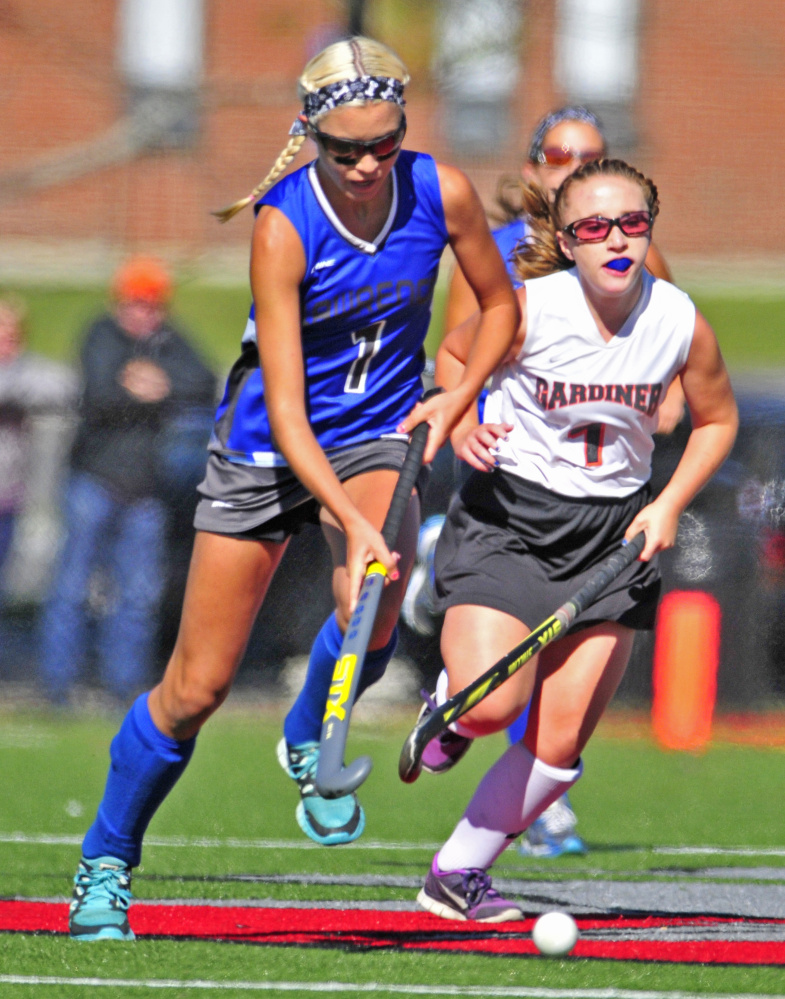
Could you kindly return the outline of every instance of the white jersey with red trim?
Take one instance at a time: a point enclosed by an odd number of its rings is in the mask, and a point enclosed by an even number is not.
[[[525,282],[527,329],[524,345],[514,361],[501,367],[494,377],[484,411],[485,423],[506,422],[515,426],[508,439],[499,443],[498,466],[561,495],[577,498],[630,495],[649,480],[658,407],[670,384],[686,362],[694,334],[696,309],[689,297],[673,285],[644,272],[641,297],[620,331],[609,341],[604,340],[589,309],[575,268]]]

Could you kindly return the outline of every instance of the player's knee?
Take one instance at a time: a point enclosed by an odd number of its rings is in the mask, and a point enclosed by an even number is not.
[[[492,694],[460,718],[461,726],[470,730],[478,737],[489,735],[507,729],[516,719],[520,715],[521,707],[517,704],[511,704],[507,698],[495,698]]]
[[[168,717],[172,729],[178,729],[190,723],[203,724],[225,700],[230,690],[230,684],[220,685],[211,683],[198,675],[193,677],[180,677],[176,681],[165,686],[165,694],[162,698],[162,707]]]
[[[340,599],[336,597],[336,602],[335,617],[341,632],[345,634],[347,630],[351,616],[349,612],[349,607],[348,600]]]
[[[388,616],[380,616],[374,624],[369,643],[369,648],[380,650],[387,648],[393,640],[397,643],[397,614]]]

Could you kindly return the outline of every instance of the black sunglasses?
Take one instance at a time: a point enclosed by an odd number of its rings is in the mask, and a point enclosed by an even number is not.
[[[400,124],[394,131],[367,142],[339,138],[320,131],[312,123],[307,126],[319,145],[339,164],[350,166],[354,165],[367,155],[371,155],[378,161],[388,160],[399,151],[406,133],[406,118],[402,116]]]
[[[600,216],[581,219],[563,227],[562,231],[575,238],[585,242],[597,242],[605,240],[615,225],[627,236],[641,236],[650,232],[653,225],[653,217],[649,211],[627,212],[618,218],[610,219]]]

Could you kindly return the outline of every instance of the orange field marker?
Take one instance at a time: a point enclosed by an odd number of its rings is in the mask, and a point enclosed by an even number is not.
[[[652,720],[655,737],[665,748],[696,751],[705,748],[711,737],[712,721],[716,697],[716,680],[719,657],[721,622],[721,609],[714,597],[702,591],[672,591],[664,597],[659,607],[655,636]]]

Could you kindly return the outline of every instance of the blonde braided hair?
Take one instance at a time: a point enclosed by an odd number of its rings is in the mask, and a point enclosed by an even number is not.
[[[286,146],[279,155],[266,177],[245,197],[220,210],[216,210],[211,213],[222,223],[227,222],[249,204],[253,203],[270,188],[295,157],[306,140],[306,135],[295,135],[290,137]]]
[[[405,66],[393,51],[381,43],[363,36],[355,36],[329,45],[309,61],[298,81],[298,95],[301,102],[327,85],[369,77],[388,77],[406,85],[410,78]],[[306,135],[299,124],[300,131],[293,134],[264,179],[245,197],[222,209],[212,212],[221,222],[226,222],[248,205],[254,202],[272,186],[296,156],[305,141]],[[341,101],[341,107],[378,102],[362,97],[351,100]],[[314,123],[326,110],[307,118]],[[305,114],[301,113],[299,122],[303,121]],[[293,129],[299,128],[297,120]]]

